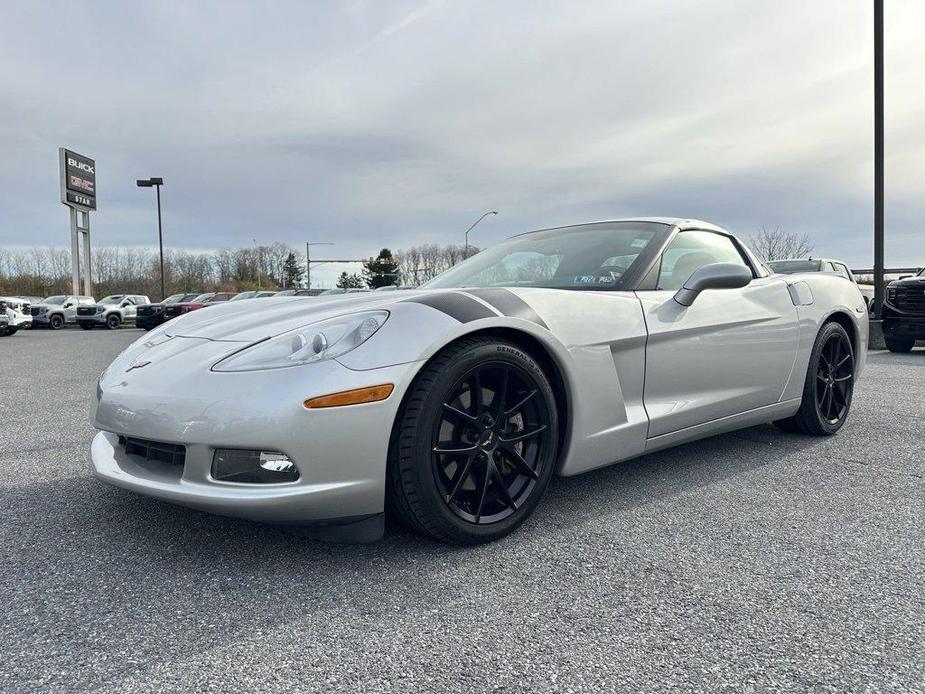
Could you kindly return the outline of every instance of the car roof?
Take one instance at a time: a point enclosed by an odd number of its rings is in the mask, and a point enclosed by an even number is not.
[[[600,224],[636,222],[641,223],[653,223],[676,227],[682,230],[694,229],[699,230],[706,230],[733,236],[731,232],[711,223],[701,220],[690,218],[668,217],[628,217],[624,218],[606,219],[574,224],[566,224],[558,226],[532,230],[524,233],[531,233],[535,231],[543,231]]]

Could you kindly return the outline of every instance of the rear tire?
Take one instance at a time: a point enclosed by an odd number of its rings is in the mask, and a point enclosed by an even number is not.
[[[514,531],[534,512],[554,471],[558,433],[558,420],[554,393],[547,375],[531,356],[512,343],[491,338],[466,338],[449,346],[422,369],[408,393],[393,430],[387,481],[387,498],[390,510],[411,528],[434,539],[461,544],[478,544],[494,541]]]
[[[106,321],[106,325],[107,329],[113,330],[119,328],[122,322],[120,317],[116,314],[112,314],[107,317]]]
[[[915,345],[915,340],[907,340],[892,338],[885,338],[887,349],[892,352],[899,353],[906,353],[911,351]]]
[[[809,361],[800,408],[793,417],[773,422],[779,429],[791,433],[819,436],[833,435],[842,427],[849,414],[853,391],[855,361],[850,339],[844,328],[836,322],[825,323],[817,336]]]

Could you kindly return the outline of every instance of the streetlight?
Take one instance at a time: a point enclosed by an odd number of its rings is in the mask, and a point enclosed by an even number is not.
[[[465,235],[465,250],[464,254],[465,258],[468,258],[469,245],[468,238],[469,232],[477,225],[486,217],[490,215],[496,215],[499,213],[496,211],[488,211],[482,215],[466,230]]]
[[[152,178],[136,180],[137,187],[156,187],[157,209],[160,258],[160,273],[161,295],[162,300],[166,297],[163,252],[163,244],[161,215],[160,192],[160,186],[164,183],[162,177],[150,177]]]
[[[311,264],[310,253],[310,247],[324,245],[329,246],[336,245],[332,242],[306,242],[306,289],[311,289],[311,273],[310,268]]]

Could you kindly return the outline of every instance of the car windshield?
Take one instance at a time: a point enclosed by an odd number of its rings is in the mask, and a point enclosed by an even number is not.
[[[783,260],[779,261],[769,261],[764,264],[775,273],[784,274],[791,274],[801,272],[818,272],[821,268],[821,261],[815,260]]]
[[[188,295],[180,294],[176,294],[168,297],[160,303],[167,304],[172,304],[181,302]]]
[[[645,222],[609,222],[545,230],[519,235],[477,254],[426,283],[425,288],[446,288],[520,286],[582,290],[616,290],[624,288],[624,280],[656,235],[668,231],[668,225]]]
[[[246,291],[248,292],[243,292],[236,295],[229,300],[231,301],[244,300],[253,298],[257,295],[257,291]]]
[[[213,293],[205,293],[197,296],[191,301],[194,303],[202,303],[210,300],[214,295]]]
[[[218,293],[213,295],[210,301],[216,302],[221,301],[227,301],[231,299],[233,295],[226,293]]]
[[[66,299],[66,296],[51,296],[44,299],[42,303],[46,304],[57,305],[63,304]]]
[[[120,302],[124,297],[124,295],[112,295],[101,299],[98,303],[102,305],[107,305],[116,304]]]

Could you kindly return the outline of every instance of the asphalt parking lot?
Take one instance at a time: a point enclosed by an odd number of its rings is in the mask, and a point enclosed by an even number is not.
[[[851,419],[837,438],[817,439],[781,434],[768,425],[688,445],[579,477],[555,481],[536,515],[520,532],[496,544],[474,549],[444,547],[392,526],[383,542],[345,547],[299,539],[272,528],[182,509],[103,485],[91,478],[86,460],[92,432],[87,415],[97,375],[140,331],[28,331],[0,341],[0,691],[397,691],[470,692],[665,690],[738,691],[925,691],[925,349],[902,355],[874,352],[856,393]]]

